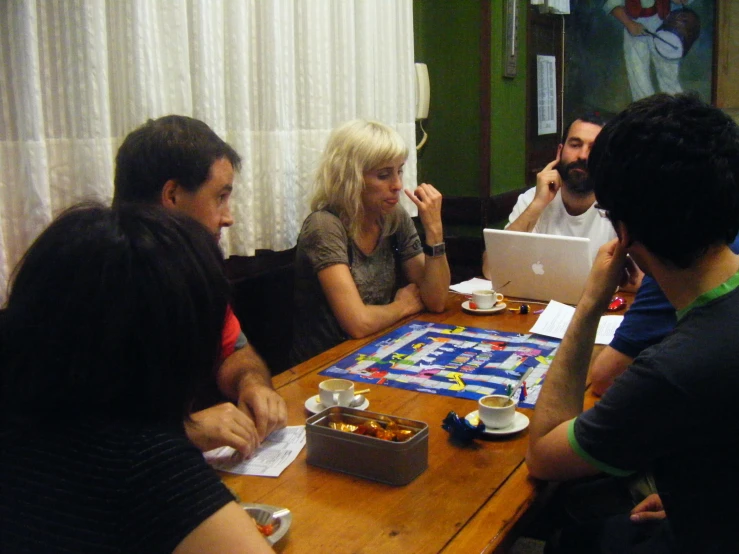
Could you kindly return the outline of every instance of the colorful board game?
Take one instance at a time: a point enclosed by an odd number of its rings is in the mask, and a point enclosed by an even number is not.
[[[522,407],[534,407],[546,373],[561,341],[537,335],[506,332],[468,327],[414,321],[387,334],[334,364],[320,373],[323,375],[435,394],[461,397],[475,400],[488,394],[504,394],[514,388],[530,368],[531,371],[513,396]]]

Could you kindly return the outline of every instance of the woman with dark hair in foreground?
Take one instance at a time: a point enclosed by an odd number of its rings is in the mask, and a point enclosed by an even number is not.
[[[30,248],[16,270],[6,308],[0,314],[0,500],[0,552],[273,552],[252,522],[184,434],[183,423],[199,385],[212,378],[219,355],[220,335],[228,300],[228,285],[222,270],[222,256],[213,237],[195,221],[151,207],[125,206],[115,209],[88,204],[66,211],[43,232]]]

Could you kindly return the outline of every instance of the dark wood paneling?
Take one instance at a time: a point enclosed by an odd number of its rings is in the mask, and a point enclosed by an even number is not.
[[[485,201],[476,197],[445,196],[443,199],[442,210],[442,220],[445,225],[464,225],[477,226],[481,225],[482,219],[482,206]]]
[[[508,192],[484,199],[469,197],[445,197],[443,202],[442,217],[445,228],[445,241],[447,245],[447,255],[452,275],[452,282],[456,283],[481,275],[481,258],[484,247],[482,233],[482,229],[507,219],[520,193],[525,189]],[[454,228],[462,227],[466,229],[464,233],[454,233]]]
[[[713,99],[717,106],[722,108],[739,109],[739,3],[735,1],[723,0],[718,0],[716,4],[716,18],[714,46],[714,72]]]
[[[510,191],[491,197],[489,200],[488,215],[489,213],[488,226],[503,220],[507,220],[520,194],[526,190],[526,188]]]
[[[526,188],[510,191],[483,199],[471,197],[445,197],[443,201],[442,218],[444,225],[465,225],[481,229],[507,218],[512,210],[518,197]]]
[[[255,256],[231,256],[226,262],[226,272],[232,287],[232,308],[242,327],[243,331],[250,343],[265,360],[273,375],[280,373],[291,366],[289,358],[292,338],[292,325],[294,278],[294,262],[295,248],[283,251],[258,250]]]
[[[561,118],[562,114],[562,67],[563,62],[561,49],[563,36],[562,31],[562,16],[547,14],[540,14],[536,7],[530,5],[528,13],[528,35],[527,64],[528,68],[527,97],[527,119],[526,124],[527,132],[526,183],[530,185],[535,182],[536,174],[554,159],[562,130]],[[555,56],[557,73],[557,112],[558,118],[557,133],[539,136],[538,131],[537,65],[536,60],[537,55],[546,55]]]

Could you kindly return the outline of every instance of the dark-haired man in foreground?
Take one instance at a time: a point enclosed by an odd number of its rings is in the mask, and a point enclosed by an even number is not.
[[[739,490],[739,475],[734,468],[739,447],[739,420],[735,417],[734,396],[739,386],[739,348],[735,328],[739,315],[739,257],[728,248],[739,230],[739,128],[727,115],[692,96],[659,94],[634,103],[605,126],[595,142],[589,164],[597,200],[613,224],[619,237],[601,247],[579,305],[550,369],[533,417],[527,463],[533,476],[550,480],[566,480],[597,474],[626,475],[639,471],[652,471],[659,494],[632,514],[603,521],[599,529],[563,534],[558,552],[735,552],[734,522],[737,511],[727,499]],[[614,382],[594,408],[582,413],[585,382],[597,325],[614,289],[633,266],[627,254],[656,281],[677,312],[678,322],[673,332],[658,344],[639,354],[625,373]],[[663,506],[667,519],[652,519],[648,530],[641,521],[661,512]]]
[[[239,169],[241,161],[239,154],[203,122],[186,116],[170,115],[146,122],[127,136],[119,149],[116,160],[114,204],[134,202],[160,204],[166,208],[188,215],[202,224],[219,240],[222,228],[233,224],[229,206],[235,170]],[[191,414],[191,421],[185,423],[188,437],[203,451],[225,445],[233,447],[245,456],[250,455],[265,437],[286,424],[287,412],[285,402],[273,389],[269,370],[254,348],[248,344],[237,319],[229,307],[222,335],[222,362],[216,374],[217,388],[203,395],[212,403],[220,396],[235,402],[221,402]]]

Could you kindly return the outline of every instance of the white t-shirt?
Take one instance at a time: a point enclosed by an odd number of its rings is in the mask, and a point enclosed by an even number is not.
[[[591,257],[594,258],[600,246],[616,237],[615,231],[609,219],[601,216],[598,211],[592,206],[581,215],[573,216],[567,213],[561,195],[561,191],[558,191],[555,197],[543,211],[532,232],[537,233],[590,238]],[[533,200],[535,196],[536,188],[532,187],[524,193],[520,195],[509,217],[509,225],[517,219]]]

